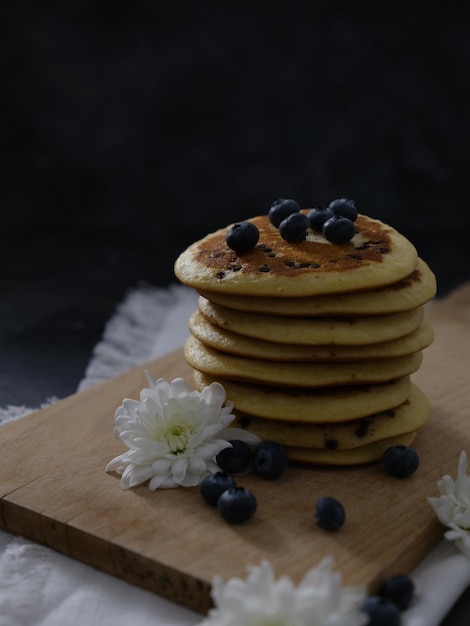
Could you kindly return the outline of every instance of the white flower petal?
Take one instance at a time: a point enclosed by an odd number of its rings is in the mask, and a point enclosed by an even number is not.
[[[185,457],[180,457],[172,463],[171,470],[173,480],[178,484],[181,484],[184,479],[186,472],[188,464],[188,459]]]
[[[437,485],[439,492],[443,495],[453,495],[455,491],[455,483],[450,476],[446,475],[442,479],[438,481]]]
[[[203,458],[194,455],[188,459],[188,466],[187,468],[191,474],[198,474],[207,473],[207,465]]]
[[[463,449],[459,458],[458,469],[458,475],[461,476],[466,474],[467,470],[467,457],[466,453]]]
[[[220,432],[227,431],[226,426],[232,422],[233,416],[222,416],[220,422],[215,424],[211,423],[209,424],[201,430],[201,436],[205,439],[209,439],[217,436],[217,438],[226,438],[220,436]]]
[[[153,390],[155,393],[157,398],[159,398],[162,404],[166,403],[171,396],[172,396],[171,385],[169,382],[162,378],[156,380]]]
[[[213,382],[202,390],[201,395],[202,400],[206,403],[221,408],[226,398],[226,393],[224,387],[218,382]]]
[[[195,397],[199,397],[200,394],[189,388],[183,378],[175,378],[171,383],[170,388],[171,386],[171,392],[174,397],[184,397],[185,395],[189,395],[194,394]]]
[[[156,379],[153,376],[148,370],[145,370],[145,376],[146,376],[149,387],[149,388],[153,389],[154,388],[156,383]]]
[[[156,475],[166,475],[170,468],[172,463],[171,459],[165,458],[159,458],[152,463],[152,469]]]
[[[178,486],[187,487],[194,487],[198,485],[203,477],[208,474],[207,473],[203,474],[202,475],[198,473],[194,474],[190,472],[186,472],[186,473],[182,481],[178,483],[180,485]]]
[[[138,401],[131,399],[127,398],[125,399],[124,399],[122,403],[122,407],[118,407],[119,414],[123,414],[123,410],[128,415],[135,415],[138,410],[140,409],[140,404]]]
[[[131,464],[126,466],[122,474],[120,483],[123,489],[128,489],[139,485],[148,480],[152,475],[152,471],[150,467],[146,466],[140,467]]]
[[[123,466],[123,462],[126,458],[127,452],[116,457],[109,461],[105,468],[105,472],[110,472],[115,471],[121,473],[119,470],[124,467]]]
[[[218,437],[222,439],[233,440],[239,440],[243,441],[248,445],[254,447],[258,446],[262,442],[261,438],[243,429],[239,428],[232,427],[228,427],[218,433]]]
[[[175,482],[171,476],[153,476],[149,483],[149,490],[152,491],[156,490],[158,488],[173,488],[179,486]]]
[[[219,439],[204,442],[202,445],[198,446],[198,455],[203,458],[208,460],[215,457],[220,451],[224,449],[233,446],[228,441]]]

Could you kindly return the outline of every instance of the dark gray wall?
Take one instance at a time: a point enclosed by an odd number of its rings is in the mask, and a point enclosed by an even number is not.
[[[4,150],[2,227],[8,252],[10,244],[17,251],[16,272],[50,271],[76,275],[84,266],[97,274],[113,267],[120,283],[142,278],[159,284],[171,281],[173,259],[191,240],[230,222],[267,211],[272,201],[282,195],[296,198],[305,208],[341,196],[354,197],[361,211],[391,223],[411,238],[439,276],[441,294],[468,277],[470,221],[467,192],[468,148],[470,139],[469,102],[470,25],[468,4],[394,3],[327,2],[257,3],[191,3],[138,1],[39,3],[19,0],[6,8],[3,44],[7,61],[4,74],[6,115],[1,120]]]

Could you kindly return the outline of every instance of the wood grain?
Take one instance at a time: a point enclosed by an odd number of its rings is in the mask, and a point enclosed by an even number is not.
[[[470,370],[470,285],[463,286],[444,300],[437,300],[427,307],[426,316],[436,330],[435,343],[425,351],[423,367],[412,377],[430,397],[432,408],[430,420],[415,442],[422,464],[411,478],[402,481],[386,475],[379,463],[354,469],[290,467],[282,480],[273,482],[251,475],[240,477],[238,483],[251,488],[258,500],[257,514],[248,523],[238,526],[226,524],[214,509],[202,501],[197,488],[163,490],[151,493],[145,485],[126,492],[120,489],[118,476],[104,472],[105,464],[124,449],[112,435],[114,412],[124,397],[138,397],[140,389],[146,385],[145,370],[168,379],[183,375],[190,384],[190,371],[179,350],[5,426],[0,429],[0,526],[204,614],[210,606],[210,584],[214,575],[245,577],[247,564],[257,564],[264,558],[271,560],[277,573],[287,574],[298,582],[307,569],[327,555],[333,556],[346,584],[366,584],[372,590],[391,573],[411,571],[442,535],[442,529],[425,497],[437,494],[436,481],[445,473],[455,474],[461,449],[470,450],[470,424],[468,417]],[[315,525],[314,508],[317,497],[333,494],[346,506],[346,524],[337,532],[324,531]]]

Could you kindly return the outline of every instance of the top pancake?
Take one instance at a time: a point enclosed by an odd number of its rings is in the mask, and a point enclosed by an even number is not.
[[[194,288],[235,295],[281,297],[299,297],[351,292],[390,285],[407,277],[415,270],[418,262],[418,254],[412,243],[394,229],[380,221],[360,214],[355,223],[356,233],[352,240],[343,244],[330,243],[320,234],[309,229],[306,241],[294,243],[287,242],[280,235],[279,230],[270,223],[267,214],[248,219],[258,227],[260,235],[258,244],[246,253],[238,254],[228,247],[225,240],[231,225],[210,234],[189,246],[176,260],[174,269],[177,277],[182,283]]]

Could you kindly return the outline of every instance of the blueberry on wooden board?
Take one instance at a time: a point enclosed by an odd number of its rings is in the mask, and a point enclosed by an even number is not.
[[[274,480],[280,478],[286,470],[288,465],[288,457],[286,449],[279,443],[275,441],[264,441],[259,445],[254,454],[253,463],[255,472],[260,476],[269,480]]]
[[[345,511],[343,506],[336,498],[329,496],[322,497],[316,502],[315,515],[317,523],[321,528],[328,530],[337,530],[342,527],[345,521]]]
[[[415,449],[411,447],[399,444],[388,447],[385,451],[382,458],[386,471],[391,475],[398,478],[405,478],[413,474],[419,466],[419,456]]]
[[[246,471],[250,465],[252,456],[251,450],[246,442],[239,440],[228,440],[233,446],[225,448],[219,452],[215,459],[217,464],[223,471],[232,474],[240,473]]]
[[[218,499],[217,507],[222,517],[229,523],[237,524],[247,522],[254,514],[257,507],[257,500],[253,493],[249,490],[243,487],[233,487],[223,492]]]
[[[205,477],[201,482],[199,486],[200,494],[207,503],[213,506],[216,506],[221,495],[225,491],[236,486],[236,484],[233,478],[224,472],[216,472]]]

